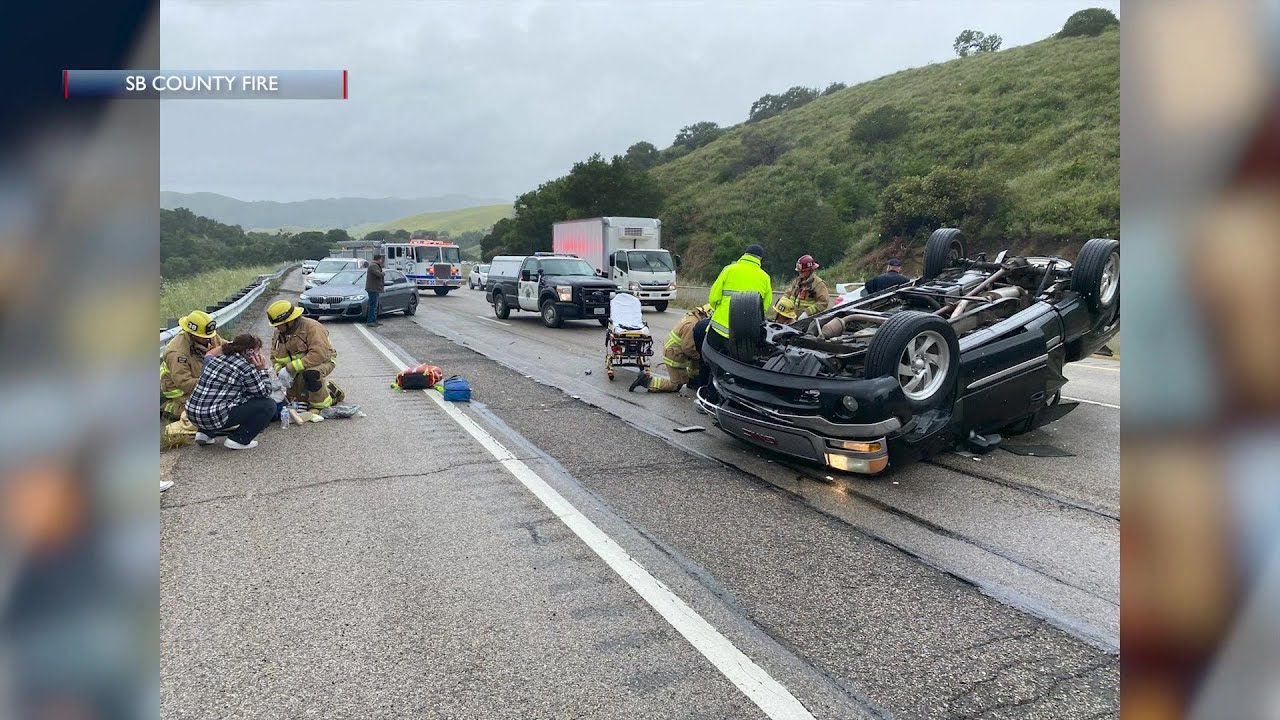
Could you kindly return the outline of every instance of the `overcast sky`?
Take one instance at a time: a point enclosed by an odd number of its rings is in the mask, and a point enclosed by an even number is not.
[[[162,69],[348,69],[350,94],[348,101],[163,101],[161,189],[216,192],[247,200],[293,200],[327,197],[423,197],[456,193],[507,200],[565,172],[594,152],[617,155],[641,139],[666,148],[682,126],[707,119],[726,126],[744,120],[753,100],[798,85],[822,88],[834,80],[852,85],[900,70],[953,58],[952,39],[965,28],[1001,34],[1006,48],[1033,42],[1056,32],[1071,13],[1086,7],[1106,7],[1119,14],[1117,0],[1065,1],[1048,0],[819,2],[793,1],[638,2],[408,1],[319,2],[315,0],[260,2],[162,0]]]

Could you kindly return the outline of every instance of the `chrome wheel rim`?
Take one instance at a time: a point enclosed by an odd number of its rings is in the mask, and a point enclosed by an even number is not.
[[[1113,251],[1104,267],[1101,276],[1099,297],[1102,305],[1110,305],[1114,299],[1118,288],[1120,278],[1119,271],[1119,254]]]
[[[897,377],[908,399],[919,401],[927,399],[937,392],[946,379],[951,361],[949,348],[946,342],[937,331],[927,330],[913,337],[907,344],[900,356],[897,371]]]

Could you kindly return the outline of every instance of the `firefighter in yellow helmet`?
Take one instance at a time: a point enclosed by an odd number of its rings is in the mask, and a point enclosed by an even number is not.
[[[696,379],[699,371],[700,346],[710,322],[712,309],[709,304],[691,310],[677,323],[665,341],[663,363],[667,368],[667,377],[653,376],[647,372],[639,374],[628,390],[632,391],[638,387],[644,387],[650,392],[659,393],[678,392],[681,387]]]
[[[337,353],[331,343],[326,328],[314,319],[302,317],[304,309],[287,300],[277,300],[267,308],[268,321],[275,328],[271,349],[274,368],[278,374],[283,368],[289,400],[305,400],[313,410],[322,409],[343,401],[344,393],[328,376],[336,368]]]
[[[170,340],[164,349],[160,366],[161,415],[166,421],[175,422],[180,420],[188,398],[195,387],[203,368],[205,354],[213,348],[221,346],[225,341],[216,331],[216,320],[204,311],[195,310],[181,318],[178,325],[181,331]]]

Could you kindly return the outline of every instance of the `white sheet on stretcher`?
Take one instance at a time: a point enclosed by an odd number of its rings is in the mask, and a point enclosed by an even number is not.
[[[624,293],[617,293],[610,303],[610,322],[615,332],[642,332],[648,335],[648,328],[642,317],[641,303],[638,298],[633,295]]]

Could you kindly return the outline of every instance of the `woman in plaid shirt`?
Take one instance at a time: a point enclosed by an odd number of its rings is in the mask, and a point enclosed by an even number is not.
[[[278,405],[271,397],[271,376],[268,364],[261,352],[262,341],[250,334],[240,334],[231,341],[211,350],[207,356],[199,379],[187,403],[187,417],[197,428],[196,441],[203,445],[213,444],[215,435],[226,434],[225,447],[240,450],[257,446],[256,436],[266,428],[278,412]]]

